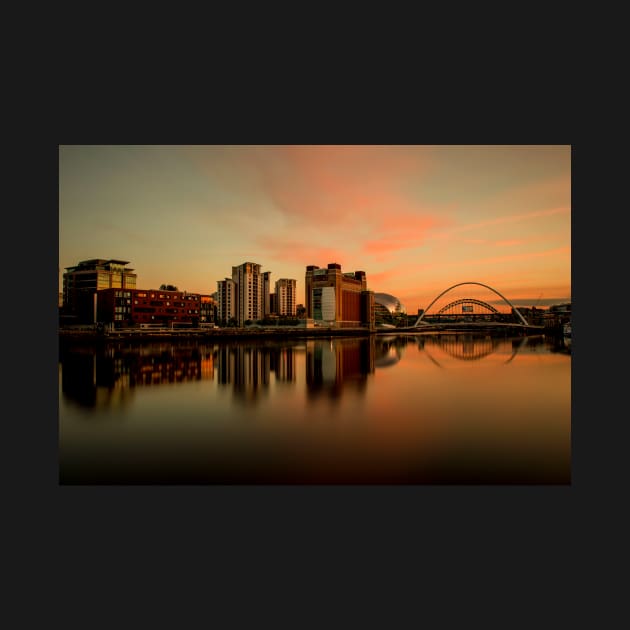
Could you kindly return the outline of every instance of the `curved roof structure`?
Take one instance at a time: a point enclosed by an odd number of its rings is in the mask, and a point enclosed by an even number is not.
[[[399,299],[394,296],[390,294],[384,293],[374,293],[374,301],[379,304],[385,307],[391,314],[398,313],[406,313],[406,309]]]

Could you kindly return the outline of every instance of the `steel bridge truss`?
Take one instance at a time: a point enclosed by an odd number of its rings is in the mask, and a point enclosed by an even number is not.
[[[479,306],[483,308],[492,313],[498,314],[499,312],[496,308],[485,302],[472,298],[462,298],[454,301],[441,308],[437,313],[437,315],[445,313],[450,309],[454,309],[456,307],[460,305],[465,306]],[[464,314],[463,309],[461,314]]]
[[[495,289],[485,284],[478,282],[469,281],[455,284],[439,294],[429,305],[421,315],[419,316],[414,325],[416,327],[423,323],[427,325],[423,320],[432,306],[445,294],[457,287],[465,285],[476,285],[481,286],[491,291],[501,298],[504,302],[510,306],[523,325],[528,326],[530,325],[519,311],[511,302]],[[485,306],[498,313],[498,311],[484,302],[470,298],[458,300],[443,308],[447,308],[457,303],[470,302],[484,305]],[[443,310],[445,309],[441,309],[440,314]]]

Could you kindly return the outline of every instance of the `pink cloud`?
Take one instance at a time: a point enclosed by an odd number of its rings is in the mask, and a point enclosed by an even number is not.
[[[367,278],[368,288],[377,292],[388,292],[387,288],[384,285],[385,282],[393,278],[396,278],[400,276],[400,271],[397,269],[393,269],[374,273],[366,274]]]
[[[263,252],[266,259],[298,264],[304,268],[312,264],[322,267],[335,261],[343,266],[349,261],[349,252],[333,247],[315,245],[311,242],[290,240],[276,238],[262,237],[257,240],[257,248]]]
[[[278,246],[265,245],[278,259],[293,261],[296,255],[285,244],[297,233],[312,230],[330,239],[323,251],[335,251],[335,238],[347,232],[353,245],[359,248],[364,256],[373,256],[380,264],[399,251],[420,246],[424,243],[430,230],[448,225],[442,216],[444,209],[429,208],[410,197],[410,182],[416,188],[431,171],[433,165],[426,152],[418,152],[417,147],[399,146],[332,146],[302,146],[247,147],[241,154],[232,147],[221,150],[224,162],[203,164],[214,176],[225,175],[220,179],[240,186],[227,166],[239,161],[238,173],[245,173],[243,185],[249,190],[254,183],[279,214],[275,234],[287,240]]]

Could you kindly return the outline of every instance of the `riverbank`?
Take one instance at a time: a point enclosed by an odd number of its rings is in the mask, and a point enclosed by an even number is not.
[[[224,328],[202,329],[158,329],[154,330],[140,329],[124,329],[109,331],[59,329],[59,341],[87,342],[124,340],[133,342],[189,340],[191,339],[213,341],[261,338],[270,339],[294,339],[367,336],[377,331],[364,328],[285,328],[281,329],[275,328]]]
[[[527,329],[523,327],[497,326],[493,327],[465,326],[452,326],[443,325],[428,327],[424,330],[400,328],[384,329],[319,327],[315,328],[295,327],[220,328],[188,329],[139,329],[135,328],[100,331],[92,329],[59,329],[59,342],[94,343],[114,341],[143,342],[188,340],[209,341],[267,339],[271,340],[332,338],[345,337],[359,337],[389,335],[422,335],[470,333],[494,336],[521,336],[547,334],[551,332],[540,327]]]

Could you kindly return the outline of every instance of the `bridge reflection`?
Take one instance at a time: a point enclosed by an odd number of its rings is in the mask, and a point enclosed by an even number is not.
[[[392,335],[305,341],[182,345],[166,343],[137,347],[113,344],[101,349],[64,348],[60,351],[61,393],[66,399],[86,407],[103,407],[128,404],[137,388],[171,385],[205,380],[212,381],[220,388],[230,388],[236,401],[255,405],[266,397],[271,387],[291,387],[300,384],[305,387],[308,401],[324,397],[336,400],[346,390],[364,394],[370,378],[377,370],[390,369],[403,359],[408,347],[415,348],[439,368],[448,367],[448,361],[476,362],[484,360],[494,354],[504,363],[510,363],[520,350],[532,351],[552,342],[541,337],[500,338],[471,333]],[[570,352],[570,348],[559,346],[550,349],[557,352]]]

